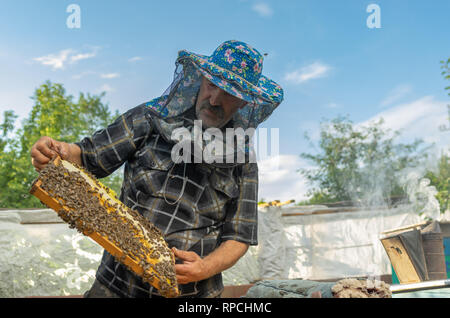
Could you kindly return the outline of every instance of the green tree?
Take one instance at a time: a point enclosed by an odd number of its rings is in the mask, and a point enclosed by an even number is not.
[[[2,135],[0,142],[0,186],[2,190],[0,194],[0,208],[22,208],[41,207],[42,205],[37,199],[29,194],[29,190],[33,181],[38,175],[31,164],[30,151],[33,144],[42,136],[49,136],[57,140],[71,143],[80,140],[84,137],[90,135],[98,129],[106,126],[118,116],[117,112],[112,115],[108,105],[101,102],[105,94],[93,95],[80,93],[78,98],[75,102],[73,96],[67,94],[62,84],[53,83],[47,81],[35,90],[33,97],[34,104],[29,115],[23,122],[21,127],[13,132],[14,123],[17,117],[12,111],[5,112],[3,122],[0,127]],[[120,189],[122,175],[115,173],[101,181],[118,193]],[[9,137],[12,133],[14,137]]]
[[[403,187],[398,183],[398,173],[407,167],[415,166],[426,157],[425,149],[420,149],[423,144],[420,139],[410,144],[395,143],[400,133],[383,127],[383,119],[364,126],[357,127],[346,117],[340,116],[332,120],[321,122],[319,150],[316,154],[302,153],[301,157],[311,162],[313,167],[299,170],[306,178],[311,187],[309,204],[328,203],[342,201],[350,201],[364,205],[375,205],[386,202],[393,196],[400,196],[404,195]],[[306,135],[307,140],[311,141],[310,137]]]
[[[436,171],[430,171],[425,175],[430,181],[430,185],[434,186],[437,190],[436,199],[439,201],[441,213],[443,213],[447,210],[450,210],[450,156],[442,153],[438,163],[438,167]],[[442,74],[445,80],[450,80],[450,57],[445,61],[441,61]],[[448,133],[450,130],[450,105],[447,105],[448,109],[448,114],[449,126],[443,126],[439,128],[445,133]],[[444,90],[448,90],[448,94],[450,97],[450,86],[446,86]]]
[[[14,123],[17,118],[17,114],[16,116],[13,111],[5,111],[3,115],[3,121],[1,125],[0,126],[1,137],[0,138],[0,159],[2,159],[4,154],[6,150],[6,146],[12,142],[13,141],[9,138],[9,134],[13,131],[14,127]]]
[[[442,154],[440,159],[439,159],[437,171],[434,172],[430,171],[426,173],[425,177],[430,180],[430,185],[434,186],[437,190],[436,199],[439,201],[441,214],[450,209],[450,156]]]

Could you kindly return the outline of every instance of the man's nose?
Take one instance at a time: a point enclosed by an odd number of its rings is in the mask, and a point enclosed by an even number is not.
[[[220,106],[223,94],[223,92],[219,87],[215,87],[211,92],[210,101],[210,105],[215,106]]]

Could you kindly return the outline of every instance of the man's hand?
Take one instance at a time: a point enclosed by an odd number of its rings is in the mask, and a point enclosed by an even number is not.
[[[31,162],[35,169],[38,172],[45,167],[51,159],[58,155],[63,159],[71,161],[81,166],[81,149],[76,145],[58,141],[46,136],[42,137],[32,146],[30,154],[31,154]]]
[[[215,275],[233,266],[246,252],[248,248],[247,244],[232,240],[229,240],[224,242],[215,250],[204,258],[202,258],[194,252],[188,251],[182,251],[172,247],[175,256],[184,262],[181,264],[176,264],[175,267],[178,284],[185,284],[206,279]]]
[[[207,267],[203,259],[195,252],[179,250],[174,247],[172,250],[177,258],[181,259],[184,262],[181,264],[176,264],[175,267],[176,272],[177,280],[179,284],[186,284],[192,282],[199,281],[208,278]]]

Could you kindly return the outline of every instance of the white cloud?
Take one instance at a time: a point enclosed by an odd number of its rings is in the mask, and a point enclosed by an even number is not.
[[[404,97],[412,91],[412,87],[406,84],[397,85],[394,89],[389,92],[388,96],[387,96],[382,100],[380,106],[385,107],[391,105],[399,100]]]
[[[426,96],[417,100],[407,103],[397,105],[381,112],[368,120],[361,123],[358,125],[365,125],[382,117],[385,122],[385,127],[395,130],[401,130],[400,138],[405,141],[411,141],[418,137],[429,143],[436,143],[438,149],[445,149],[450,143],[450,133],[440,131],[438,126],[448,124],[447,102],[435,100],[433,96]]]
[[[105,74],[101,74],[100,77],[104,79],[110,79],[117,78],[121,75],[118,73],[109,73]]]
[[[65,68],[66,63],[72,64],[76,63],[81,60],[92,58],[96,56],[98,48],[94,48],[93,52],[83,53],[79,53],[72,49],[68,49],[62,50],[55,54],[49,54],[45,56],[33,58],[33,60],[38,62],[43,65],[52,67],[54,70],[63,69]]]
[[[295,84],[300,84],[313,79],[324,77],[327,75],[331,68],[331,67],[325,64],[319,62],[315,62],[311,64],[294,71],[286,73],[284,77],[285,81],[291,82]]]
[[[306,180],[297,170],[300,168],[304,168],[308,165],[297,155],[280,155],[276,156],[272,156],[264,160],[258,161],[259,175],[259,199],[264,199],[268,201],[276,200],[285,201],[292,199],[297,201],[306,199],[307,187]]]
[[[134,56],[136,57],[133,57],[127,60],[130,62],[136,62],[142,60],[143,58],[139,56]]]
[[[81,53],[74,55],[70,57],[70,63],[72,64],[85,59],[92,58],[96,56],[96,52],[93,52],[89,53]]]
[[[273,15],[273,11],[271,7],[268,4],[260,2],[259,3],[255,3],[252,7],[252,10],[256,12],[262,17],[269,17]]]
[[[45,56],[34,58],[32,59],[34,60],[41,63],[43,65],[52,67],[54,70],[58,69],[62,69],[64,68],[64,64],[68,59],[69,55],[74,51],[71,49],[65,49],[67,50],[63,50],[56,54],[50,54]]]

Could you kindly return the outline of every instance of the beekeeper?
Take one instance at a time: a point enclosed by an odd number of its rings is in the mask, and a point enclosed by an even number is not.
[[[179,52],[173,82],[163,95],[129,110],[114,121],[111,125],[76,143],[68,144],[44,136],[35,143],[31,150],[32,163],[39,172],[57,152],[62,158],[81,165],[98,178],[106,177],[124,164],[124,176],[119,200],[129,207],[136,210],[158,227],[177,258],[176,273],[182,297],[218,297],[224,289],[221,272],[232,266],[246,253],[248,246],[257,244],[257,218],[258,168],[252,153],[251,142],[247,139],[243,148],[231,145],[226,138],[195,138],[199,123],[202,131],[216,129],[212,132],[239,131],[255,128],[270,116],[283,99],[283,90],[277,83],[262,75],[263,57],[258,51],[240,40],[223,42],[209,57],[183,50]],[[84,297],[160,297],[158,291],[120,263],[105,250],[92,287]],[[200,150],[211,149],[211,142],[219,142],[214,151],[193,151],[187,154],[183,147],[174,154],[173,149],[182,140],[186,145],[186,140]],[[181,130],[183,138],[173,138]],[[245,158],[243,162],[236,159]]]

